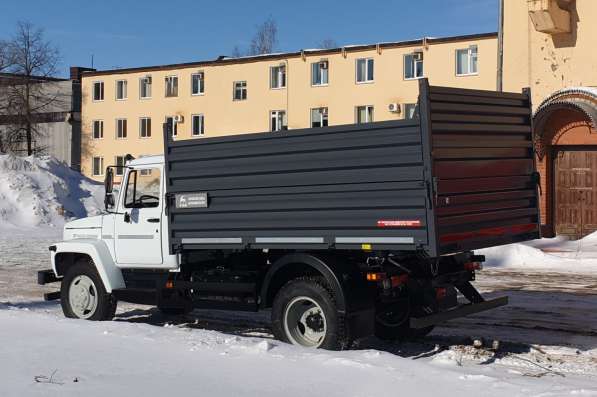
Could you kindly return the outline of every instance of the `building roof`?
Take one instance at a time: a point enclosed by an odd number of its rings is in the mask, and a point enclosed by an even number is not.
[[[426,44],[437,44],[480,39],[486,39],[497,38],[497,32],[484,33],[434,38],[428,37],[412,40],[359,45],[348,45],[341,47],[329,49],[306,49],[293,52],[265,54],[252,56],[236,57],[221,56],[214,60],[198,61],[193,62],[169,64],[161,65],[92,71],[83,72],[82,77],[86,77],[113,74],[120,74],[166,70],[194,67],[213,66],[231,64],[237,64],[297,57],[305,55],[320,55],[340,53],[344,51],[349,52],[354,52],[378,48],[391,48],[417,46],[422,46]]]
[[[67,79],[54,77],[44,76],[30,76],[30,79],[40,82],[56,82],[69,80]],[[10,81],[18,79],[22,79],[24,76],[18,73],[12,73],[0,72],[0,81]]]

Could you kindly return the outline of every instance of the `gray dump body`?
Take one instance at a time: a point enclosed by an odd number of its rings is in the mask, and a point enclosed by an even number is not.
[[[403,120],[237,135],[223,137],[173,141],[166,125],[165,148],[170,250],[232,248],[309,249],[372,249],[400,251],[422,251],[432,257],[448,253],[531,239],[539,237],[538,198],[531,129],[531,107],[529,93],[501,93],[427,86],[427,79],[420,80],[419,119]]]

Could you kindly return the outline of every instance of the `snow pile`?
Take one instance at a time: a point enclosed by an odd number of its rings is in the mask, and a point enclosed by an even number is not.
[[[547,238],[526,242],[488,248],[474,251],[487,257],[484,265],[488,267],[507,268],[537,269],[561,272],[587,272],[592,273],[597,272],[597,231],[579,240],[569,240],[564,237]]]
[[[36,158],[32,157],[16,157],[9,155],[0,155],[0,230],[6,232],[43,227],[62,227],[65,222],[73,218],[79,218],[98,214],[103,206],[103,186],[72,170],[66,165],[51,157]]]

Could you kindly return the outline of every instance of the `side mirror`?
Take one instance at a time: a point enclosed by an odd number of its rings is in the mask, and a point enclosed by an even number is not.
[[[113,183],[114,177],[113,168],[109,166],[106,170],[106,174],[104,182],[105,188],[105,194],[107,195],[112,193],[113,191]]]
[[[111,193],[107,193],[106,192],[104,201],[105,207],[106,210],[110,210],[109,209],[114,207],[115,203],[114,195]]]

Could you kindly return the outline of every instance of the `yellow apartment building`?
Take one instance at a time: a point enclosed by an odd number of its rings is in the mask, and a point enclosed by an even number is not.
[[[162,153],[163,147],[162,124],[168,120],[175,124],[176,139],[200,139],[206,137],[265,131],[278,133],[299,128],[408,118],[413,116],[418,94],[417,78],[427,77],[433,85],[520,92],[525,87],[531,87],[534,111],[534,134],[537,165],[541,175],[541,214],[544,235],[563,234],[576,238],[597,230],[597,50],[597,0],[499,0],[498,33],[492,33],[353,46],[322,50],[310,50],[241,58],[221,58],[209,61],[115,70],[91,71],[82,73],[82,172],[95,179],[102,179],[105,166],[122,162],[126,153],[136,156]]]
[[[136,156],[163,153],[162,124],[167,121],[174,123],[175,139],[195,139],[234,134],[268,131],[279,132],[300,128],[388,120],[413,117],[418,94],[418,78],[428,77],[431,84],[492,90],[496,89],[497,33],[353,46],[324,50],[312,50],[238,58],[221,58],[210,61],[136,68],[85,72],[82,78],[82,172],[95,179],[102,179],[106,165],[121,163],[126,153]]]

